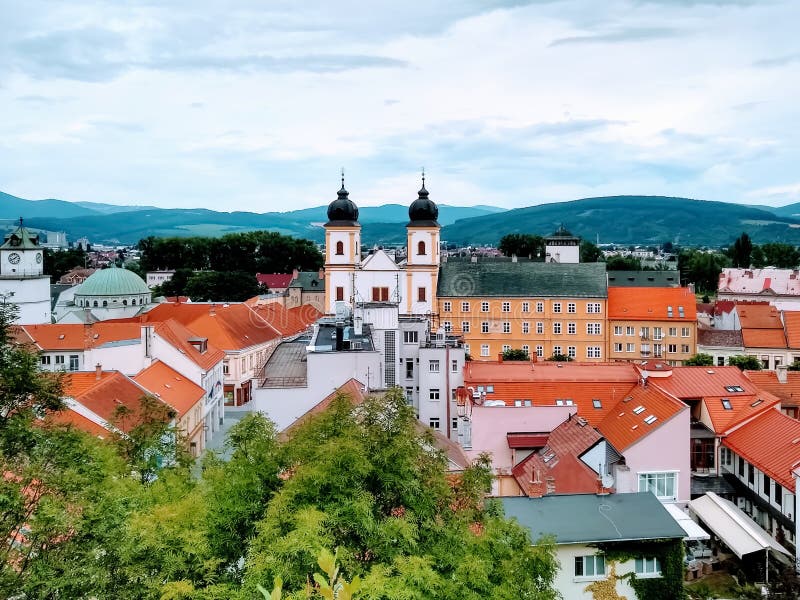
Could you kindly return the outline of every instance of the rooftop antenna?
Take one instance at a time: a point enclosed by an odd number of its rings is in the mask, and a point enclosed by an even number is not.
[[[341,169],[341,179],[342,189],[344,189],[344,179],[345,171],[343,167]]]

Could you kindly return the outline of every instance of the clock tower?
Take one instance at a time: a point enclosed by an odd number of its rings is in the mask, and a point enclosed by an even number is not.
[[[21,217],[19,225],[12,233],[6,235],[3,243],[0,247],[0,302],[14,303],[20,308],[17,322],[25,324],[51,323],[50,287],[49,277],[43,274],[44,251],[39,242],[39,236],[25,228]]]

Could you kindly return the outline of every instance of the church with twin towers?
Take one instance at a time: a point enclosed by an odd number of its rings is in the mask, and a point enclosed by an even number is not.
[[[350,199],[343,180],[336,199],[327,208],[328,221],[325,226],[325,313],[334,314],[338,302],[353,306],[372,302],[397,304],[400,315],[429,315],[435,312],[436,292],[440,261],[440,226],[438,222],[439,207],[429,198],[423,173],[422,184],[417,197],[409,207],[409,220],[407,224],[406,258],[398,263],[382,249],[375,249],[362,259],[361,229],[358,206]]]

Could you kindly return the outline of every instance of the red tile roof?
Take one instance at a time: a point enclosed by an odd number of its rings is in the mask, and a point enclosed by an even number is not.
[[[768,392],[779,398],[783,407],[795,407],[800,406],[800,372],[787,371],[787,380],[785,384],[780,382],[775,371],[761,370],[763,371],[744,371],[745,375],[755,383],[760,389]]]
[[[737,303],[737,311],[741,324],[742,328],[769,329],[783,329],[779,312],[776,307],[768,304],[760,303],[753,304]]]
[[[141,339],[141,328],[139,322],[100,322],[92,324],[58,324],[24,325],[19,327],[33,340],[39,348],[46,351],[65,350],[75,350],[99,347],[106,343]]]
[[[251,308],[263,319],[268,323],[284,337],[300,334],[323,315],[316,308],[310,305],[304,305],[288,309],[278,303],[268,303],[270,304],[253,305]]]
[[[782,349],[787,347],[786,340],[783,329],[756,329],[742,328],[742,334],[744,346],[748,348],[778,348]]]
[[[794,349],[800,349],[800,311],[784,311],[783,315],[785,327],[787,337],[788,347]]]
[[[293,279],[293,274],[265,274],[257,273],[256,278],[259,283],[266,286],[271,290],[278,289],[283,289],[287,288]]]
[[[599,430],[618,452],[623,452],[628,448],[679,413],[690,408],[684,403],[648,384],[646,388],[639,386],[634,387],[627,396],[620,400],[607,414],[598,426]]]
[[[105,438],[108,436],[109,432],[106,428],[85,417],[71,409],[65,409],[57,412],[49,413],[44,419],[45,424],[65,425],[78,429],[96,437]]]
[[[680,322],[696,322],[696,299],[694,295],[688,288],[670,287],[608,287],[608,315],[609,319],[632,320],[666,320]],[[684,317],[680,316],[679,306],[684,308]],[[672,317],[669,316],[668,307],[672,307]]]
[[[578,417],[571,417],[554,429],[550,434],[546,446],[530,455],[512,469],[512,473],[523,492],[532,497],[538,497],[548,494],[589,493],[598,492],[598,475],[579,458],[603,438],[587,421]]]
[[[784,487],[793,491],[795,487],[791,471],[800,463],[800,421],[787,416],[777,410],[768,410],[723,439],[723,444],[750,462]]]
[[[207,343],[206,351],[202,352],[189,341],[198,337],[198,336],[180,323],[171,319],[165,321],[152,323],[154,333],[161,337],[204,370],[211,369],[224,358],[224,352],[211,343]]]
[[[162,362],[156,361],[149,367],[133,377],[134,381],[174,409],[181,418],[205,398],[205,390]]]
[[[98,384],[101,380],[111,376],[115,372],[107,371],[101,371],[99,379],[95,370],[90,372],[73,372],[66,374],[64,381],[64,392],[67,396],[74,397],[78,396]]]
[[[745,391],[737,394],[756,394],[758,390],[756,385],[741,372],[737,367],[731,366],[714,367],[710,366],[682,366],[672,368],[672,373],[669,377],[650,378],[650,384],[655,385],[676,397],[682,399],[697,399],[707,396],[724,396],[733,393],[726,390],[726,386],[741,386]]]

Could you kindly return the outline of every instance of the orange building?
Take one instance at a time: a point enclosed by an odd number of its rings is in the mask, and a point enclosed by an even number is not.
[[[607,293],[605,267],[603,263],[568,264],[534,262],[522,259],[451,259],[441,264],[437,294],[437,325],[448,331],[463,335],[467,351],[474,360],[496,360],[498,354],[510,349],[524,349],[531,357],[548,358],[557,353],[581,361],[601,361],[606,359],[606,313]]]
[[[663,287],[610,287],[608,291],[608,359],[613,360],[638,361],[656,358],[664,360],[673,366],[681,364],[696,353],[697,340],[696,301],[694,294],[687,288]]]

